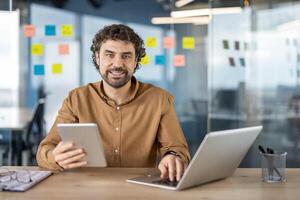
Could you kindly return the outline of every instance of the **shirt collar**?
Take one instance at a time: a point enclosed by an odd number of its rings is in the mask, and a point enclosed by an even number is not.
[[[127,99],[120,105],[124,105],[129,103],[130,102],[137,96],[140,84],[134,76],[131,78],[131,82],[130,93]],[[101,80],[100,83],[99,92],[102,99],[107,103],[116,105],[114,101],[105,94],[103,86],[103,80]]]

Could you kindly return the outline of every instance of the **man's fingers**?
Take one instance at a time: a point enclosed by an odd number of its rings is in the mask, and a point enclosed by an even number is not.
[[[181,159],[177,157],[175,158],[176,168],[176,179],[178,182],[181,178],[183,174],[184,166],[184,165]]]
[[[83,166],[87,164],[87,161],[80,161],[82,162],[77,162],[73,163],[63,166],[64,169],[68,169],[77,168]]]
[[[159,169],[161,173],[160,177],[163,179],[166,179],[168,176],[168,171],[166,166],[162,163],[160,165],[159,163],[158,169]]]
[[[61,140],[57,145],[52,152],[54,156],[57,152],[57,151],[63,143]]]
[[[83,149],[74,149],[76,150],[72,150],[65,153],[58,154],[55,156],[55,160],[56,162],[60,162],[73,157],[79,154],[83,153]]]
[[[68,143],[63,143],[59,146],[56,147],[53,151],[54,154],[56,155],[64,152],[73,148],[75,147],[73,146],[75,146],[73,142],[66,142]]]
[[[57,146],[58,147],[60,147],[63,143],[64,142],[60,141]]]
[[[63,166],[67,165],[71,163],[77,162],[83,160],[81,159],[85,157],[85,153],[80,153],[82,154],[79,154],[73,157],[67,159],[60,162],[58,163],[62,166]]]
[[[170,156],[168,162],[168,167],[169,177],[170,181],[174,181],[174,177],[176,173],[176,163],[174,157],[176,156]]]

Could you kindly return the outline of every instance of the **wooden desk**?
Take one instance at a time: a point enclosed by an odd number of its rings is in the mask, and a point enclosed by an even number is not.
[[[126,179],[147,173],[150,169],[118,168],[112,168],[94,169],[83,168],[77,170],[59,173],[51,176],[39,184],[24,193],[20,193],[0,192],[0,199],[10,200],[11,199],[19,199],[26,200],[41,199],[45,200],[62,199],[66,200],[71,199],[99,199],[103,200],[107,199],[114,200],[120,199],[124,200],[129,199],[146,199],[153,200],[168,199],[181,200],[198,199],[212,200],[216,199],[229,200],[242,200],[246,199],[257,200],[300,200],[300,169],[287,169],[287,182],[279,184],[270,184],[261,182],[260,177],[261,169],[238,169],[232,177],[219,181],[181,191],[171,191],[124,182]]]

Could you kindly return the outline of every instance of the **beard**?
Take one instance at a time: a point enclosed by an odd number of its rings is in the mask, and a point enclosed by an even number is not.
[[[102,75],[101,71],[100,74],[102,78],[106,83],[112,87],[117,89],[122,87],[128,83],[128,81],[132,79],[133,74],[131,74],[128,70],[121,67],[114,67],[114,68],[106,70]]]

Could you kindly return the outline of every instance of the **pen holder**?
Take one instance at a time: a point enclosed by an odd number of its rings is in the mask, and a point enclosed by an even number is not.
[[[262,177],[262,181],[269,183],[273,183],[284,182],[286,181],[286,176],[285,172],[286,164],[286,159],[287,153],[285,152],[283,153],[274,153],[276,154],[261,153],[261,157]]]

